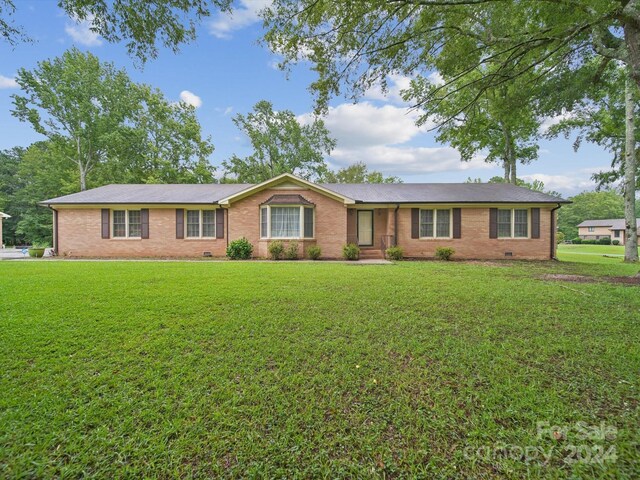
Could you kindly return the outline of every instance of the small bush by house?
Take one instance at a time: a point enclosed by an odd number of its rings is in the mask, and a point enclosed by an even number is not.
[[[250,259],[253,251],[253,247],[251,243],[244,237],[241,238],[233,241],[232,240],[227,248],[226,253],[227,257],[232,260],[243,260]]]
[[[563,232],[557,232],[556,235],[556,243],[559,244],[563,243],[565,240],[565,236]]]
[[[313,245],[308,247],[307,251],[307,255],[309,259],[314,260],[318,260],[321,256],[322,252],[320,247],[316,245]]]
[[[605,237],[600,239],[596,242],[601,245],[609,245],[611,244],[611,240],[609,237]]]
[[[437,258],[444,261],[449,261],[453,255],[454,255],[455,251],[453,248],[449,247],[437,247],[435,253]]]
[[[269,257],[273,260],[278,260],[282,259],[284,252],[285,248],[283,242],[278,240],[272,242],[268,245],[268,249]]]
[[[582,243],[582,239],[583,238],[577,237],[573,239],[572,238],[572,243],[575,244],[580,244]]]
[[[613,239],[612,244],[616,246],[620,245],[620,241],[618,240],[614,240]]]
[[[288,260],[297,260],[298,258],[298,242],[296,241],[290,241],[284,251],[284,258]]]
[[[343,246],[343,257],[347,260],[354,261],[359,259],[360,252],[360,248],[356,244],[352,243],[349,243]]]
[[[402,248],[398,246],[393,246],[395,247],[390,247],[386,249],[385,254],[387,258],[393,260],[398,261],[403,259],[403,250]]]

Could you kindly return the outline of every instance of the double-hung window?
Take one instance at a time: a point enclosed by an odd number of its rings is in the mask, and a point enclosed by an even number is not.
[[[112,234],[113,238],[141,238],[141,210],[113,210]]]
[[[451,209],[420,209],[420,238],[451,238]]]
[[[498,209],[497,214],[497,234],[498,238],[529,238],[529,209]]]
[[[216,214],[215,210],[186,210],[186,238],[211,238],[215,237]]]
[[[263,205],[260,209],[260,238],[289,239],[314,238],[314,211],[313,207],[298,205]]]

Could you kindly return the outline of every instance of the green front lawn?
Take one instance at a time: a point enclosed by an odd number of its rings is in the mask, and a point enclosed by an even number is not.
[[[558,246],[558,258],[563,261],[586,263],[593,263],[614,264],[623,262],[624,252],[624,246],[604,245],[562,244]]]
[[[603,283],[575,283],[541,280],[542,274],[630,275],[638,266],[620,264],[408,262],[385,266],[326,263],[147,262],[40,261],[0,261],[0,477],[200,478],[231,477],[277,478],[348,477],[494,478],[639,477],[640,287]],[[559,426],[555,434],[546,429],[538,436],[537,421]],[[584,435],[587,426],[606,427],[606,435]]]

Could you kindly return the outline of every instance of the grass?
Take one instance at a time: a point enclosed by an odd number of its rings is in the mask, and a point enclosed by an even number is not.
[[[0,477],[197,478],[417,477],[422,478],[637,478],[639,452],[640,288],[606,283],[575,284],[540,280],[541,274],[629,275],[638,267],[624,264],[404,262],[388,266],[309,263],[0,261]],[[618,429],[606,439],[582,438],[576,422]],[[526,447],[552,451],[548,461],[539,456],[526,462],[517,453]],[[546,421],[569,432],[537,435],[537,423]],[[595,460],[598,447],[618,456],[603,462],[570,462],[576,458]]]
[[[624,246],[604,245],[558,244],[558,257],[560,260],[573,262],[586,263],[617,264],[623,262],[624,252]]]

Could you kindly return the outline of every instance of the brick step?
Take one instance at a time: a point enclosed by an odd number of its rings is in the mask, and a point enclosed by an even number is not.
[[[360,254],[360,259],[383,259],[384,257],[381,250],[377,249],[361,249]]]

